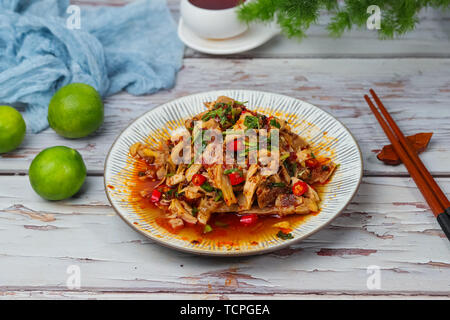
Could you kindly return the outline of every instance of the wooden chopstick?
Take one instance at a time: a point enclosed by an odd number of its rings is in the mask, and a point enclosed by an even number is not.
[[[402,161],[433,212],[446,236],[450,241],[450,208],[444,204],[446,198],[442,191],[441,192],[445,199],[440,200],[422,174],[415,162],[411,159],[409,154],[405,149],[402,144],[398,141],[388,125],[367,94],[364,97],[369,106],[392,145],[399,157]],[[382,106],[381,110],[390,123],[397,127],[399,133],[404,137],[394,120],[390,116],[386,109]],[[383,104],[372,89],[371,94],[373,95],[375,100],[380,102],[379,106]],[[408,142],[404,144],[409,148]],[[410,153],[417,157],[419,157],[414,153]],[[425,171],[429,174],[428,170]],[[440,190],[436,183],[437,188]],[[431,179],[434,180],[430,175]]]
[[[381,101],[378,97],[373,89],[370,89],[370,92],[379,108],[381,112],[389,124],[391,128],[394,132],[401,144],[404,149],[418,169],[419,171],[433,191],[444,209],[450,207],[450,203],[446,196],[431,175],[417,154],[411,147],[402,132],[388,112]]]
[[[394,149],[406,167],[421,192],[430,206],[431,209],[436,216],[443,211],[443,207],[435,196],[428,187],[427,183],[420,173],[418,169],[409,157],[399,142],[398,142],[393,133],[373,103],[370,99],[368,95],[363,96],[376,117],[379,123],[393,146]]]

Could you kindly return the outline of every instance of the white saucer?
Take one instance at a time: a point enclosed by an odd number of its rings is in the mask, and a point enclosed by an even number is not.
[[[240,35],[232,38],[220,40],[206,39],[199,37],[184,24],[182,19],[180,18],[178,29],[178,33],[179,37],[185,44],[191,48],[204,53],[219,55],[232,54],[247,51],[262,45],[280,32],[278,28],[273,24],[271,25],[255,24],[250,25],[247,31]]]

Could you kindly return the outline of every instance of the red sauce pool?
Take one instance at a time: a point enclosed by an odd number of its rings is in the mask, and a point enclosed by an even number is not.
[[[236,6],[245,1],[241,0],[189,0],[190,3],[200,8],[212,10],[220,10],[232,8]]]
[[[140,196],[140,191],[149,188],[154,188],[158,181],[152,181],[148,179],[143,180],[139,179],[139,172],[146,170],[147,164],[142,159],[134,162],[134,174],[132,179],[130,201],[135,207],[140,216],[147,222],[154,221],[161,227],[171,233],[176,234],[184,240],[194,243],[199,243],[205,240],[213,241],[219,246],[237,246],[243,243],[247,243],[250,245],[256,245],[260,242],[271,238],[281,230],[277,227],[273,227],[275,223],[285,221],[289,222],[291,229],[294,229],[307,220],[310,216],[318,214],[321,211],[305,215],[292,215],[280,218],[276,216],[259,216],[257,222],[250,226],[244,226],[239,222],[240,216],[233,213],[217,213],[212,215],[208,223],[212,228],[212,232],[204,233],[204,227],[200,225],[191,225],[185,224],[184,228],[180,230],[174,231],[163,217],[164,212],[153,204],[149,199],[145,199]],[[323,186],[314,186],[320,195]],[[282,230],[288,232],[291,230]]]

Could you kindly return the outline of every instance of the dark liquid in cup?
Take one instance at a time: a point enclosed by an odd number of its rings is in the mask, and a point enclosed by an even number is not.
[[[189,0],[190,3],[200,8],[214,10],[219,10],[232,8],[236,6],[245,1],[246,0]]]

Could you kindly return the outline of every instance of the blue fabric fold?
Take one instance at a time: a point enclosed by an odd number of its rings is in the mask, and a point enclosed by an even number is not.
[[[93,85],[103,97],[125,90],[134,95],[150,94],[162,89],[171,88],[174,84],[177,71],[181,68],[184,48],[176,33],[176,26],[167,7],[165,0],[148,0],[138,1],[122,7],[81,7],[80,29],[67,28],[67,22],[73,15],[68,0],[0,0],[0,103],[7,104],[25,103],[27,106],[23,114],[28,128],[33,132],[39,132],[47,127],[47,112],[48,104],[55,91],[69,83],[80,82]]]

